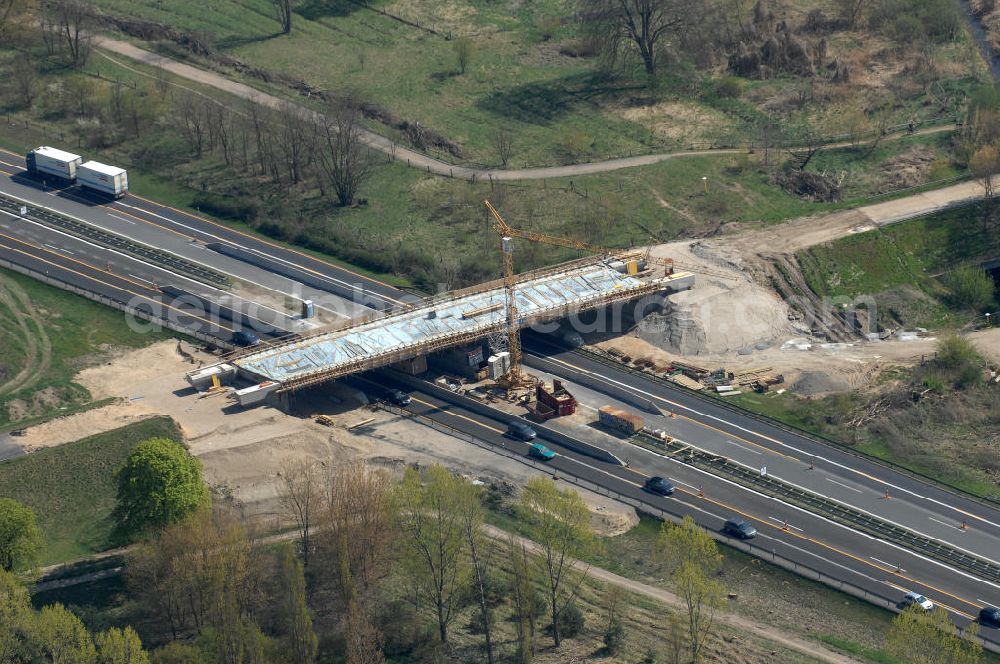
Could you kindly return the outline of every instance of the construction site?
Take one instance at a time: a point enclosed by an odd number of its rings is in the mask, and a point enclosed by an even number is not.
[[[226,356],[223,360],[188,373],[187,382],[200,391],[225,392],[240,406],[257,405],[270,397],[354,374],[392,365],[414,375],[425,372],[427,355],[452,348],[467,346],[467,364],[476,379],[492,379],[512,394],[519,388],[530,390],[534,383],[521,373],[520,329],[561,320],[575,314],[645,297],[690,289],[694,286],[694,273],[676,270],[673,262],[634,252],[614,251],[571,240],[516,230],[508,225],[493,206],[486,201],[500,239],[503,279],[434,297],[384,313],[376,313],[334,329],[322,329],[303,336],[281,339]],[[566,246],[601,255],[515,276],[513,266],[514,238]],[[480,349],[485,339],[490,354],[486,359]]]

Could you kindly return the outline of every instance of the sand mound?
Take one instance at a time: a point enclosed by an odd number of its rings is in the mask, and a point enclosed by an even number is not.
[[[843,378],[830,375],[820,371],[807,371],[802,373],[800,377],[791,387],[792,391],[801,396],[816,396],[840,392],[846,392],[852,390],[849,382]]]

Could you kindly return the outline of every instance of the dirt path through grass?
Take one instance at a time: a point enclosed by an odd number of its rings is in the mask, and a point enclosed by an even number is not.
[[[369,130],[361,130],[360,140],[369,147],[389,155],[411,167],[439,175],[469,180],[534,180],[588,175],[653,164],[672,159],[693,156],[738,154],[747,152],[743,148],[728,148],[682,151],[636,156],[560,166],[501,170],[481,169],[453,165],[397,144],[393,140]],[[181,77],[275,109],[281,109],[288,101],[266,93],[217,73],[197,68],[137,47],[131,43],[102,36],[94,36],[95,46],[150,66],[162,69]],[[920,129],[914,132],[903,131],[887,136],[882,140],[954,131],[956,125],[950,124]],[[827,149],[848,147],[854,144],[850,140],[826,145]],[[103,53],[99,54],[122,66],[127,66]]]
[[[36,383],[49,367],[52,353],[51,343],[40,318],[35,311],[28,295],[14,282],[0,278],[0,304],[7,308],[12,316],[14,325],[6,330],[8,334],[19,334],[24,356],[23,365],[17,374],[0,386],[0,395],[31,387]]]

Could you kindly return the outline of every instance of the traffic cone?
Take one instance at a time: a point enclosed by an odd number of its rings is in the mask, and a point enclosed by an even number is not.
[[[889,500],[891,498],[889,492],[888,488],[885,489],[884,498],[885,500]]]
[[[702,487],[700,485],[698,491],[698,496],[700,497],[704,497],[704,492]]]
[[[808,470],[814,470],[815,468],[814,462],[810,462],[809,467],[808,465]]]
[[[783,522],[783,525],[782,530],[787,532],[789,530],[789,526],[787,520]]]
[[[964,531],[968,530],[968,525],[966,520],[963,520],[961,527],[962,530]]]

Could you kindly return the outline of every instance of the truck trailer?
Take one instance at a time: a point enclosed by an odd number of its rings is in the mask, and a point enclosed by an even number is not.
[[[84,189],[116,198],[122,198],[128,192],[128,180],[126,170],[118,167],[107,165],[94,161],[89,161],[77,167],[77,181]]]
[[[640,417],[609,405],[601,407],[598,411],[599,421],[606,426],[623,432],[631,436],[644,428],[644,420]]]
[[[25,156],[27,171],[32,174],[39,174],[56,177],[71,183],[76,181],[78,174],[78,169],[83,161],[81,156],[46,146],[41,146],[28,152]]]

